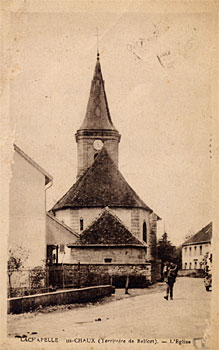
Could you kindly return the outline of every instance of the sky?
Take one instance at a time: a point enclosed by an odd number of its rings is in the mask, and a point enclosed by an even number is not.
[[[109,107],[113,123],[122,136],[119,148],[119,168],[125,178],[146,204],[150,207],[163,219],[159,226],[158,238],[163,233],[164,227],[171,241],[177,245],[183,242],[188,234],[194,233],[212,221],[211,201],[212,171],[211,145],[212,141],[212,109],[211,105],[212,85],[212,59],[215,48],[215,16],[211,13],[167,13],[136,11],[131,5],[120,11],[106,10],[96,7],[91,11],[74,10],[61,12],[27,11],[14,12],[11,17],[11,64],[10,89],[10,124],[15,136],[15,143],[54,177],[53,185],[47,192],[47,209],[51,208],[55,203],[75,182],[77,170],[77,146],[75,140],[75,133],[82,123],[86,110],[96,59],[97,44],[96,29],[98,25],[100,59]]]

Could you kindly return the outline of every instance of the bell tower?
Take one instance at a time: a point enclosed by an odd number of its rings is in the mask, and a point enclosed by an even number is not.
[[[121,136],[114,126],[112,122],[107,101],[101,69],[100,60],[98,51],[97,56],[97,60],[91,85],[90,94],[85,117],[82,125],[75,135],[77,144],[78,166],[77,179],[81,176],[93,162],[97,154],[101,151],[102,147],[105,147],[113,161],[118,167],[118,147]]]

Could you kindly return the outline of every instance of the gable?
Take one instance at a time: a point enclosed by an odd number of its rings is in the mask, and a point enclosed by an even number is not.
[[[135,245],[144,246],[142,242],[141,242],[135,237],[132,234],[116,216],[109,211],[109,209],[105,209],[99,217],[87,228],[82,232],[80,236],[76,242],[77,245]]]

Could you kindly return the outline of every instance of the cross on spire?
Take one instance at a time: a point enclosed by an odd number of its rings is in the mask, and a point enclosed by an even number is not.
[[[96,31],[97,43],[97,58],[99,61],[99,55],[100,57],[99,50],[99,38],[98,27],[96,27]]]

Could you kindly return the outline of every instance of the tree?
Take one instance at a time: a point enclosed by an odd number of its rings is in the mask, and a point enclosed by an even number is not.
[[[15,246],[14,248],[10,248],[9,250],[7,268],[9,281],[10,295],[11,293],[12,287],[11,278],[13,273],[17,271],[19,271],[25,266],[23,265],[26,260],[28,256],[28,251],[22,248],[22,246]]]
[[[162,267],[166,261],[172,262],[176,264],[180,270],[181,267],[182,261],[182,248],[181,246],[177,247],[172,244],[168,239],[168,236],[166,231],[158,241],[157,248],[158,257],[161,261]]]

